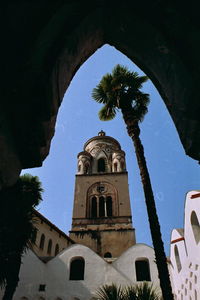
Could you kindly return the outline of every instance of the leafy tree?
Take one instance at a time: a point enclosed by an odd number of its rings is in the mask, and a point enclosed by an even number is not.
[[[19,278],[19,272],[21,264],[21,260],[24,253],[35,239],[36,229],[34,225],[33,208],[37,206],[42,199],[41,194],[43,190],[40,182],[37,176],[32,176],[29,174],[25,174],[18,179],[17,183],[13,186],[5,189],[1,191],[0,196],[1,200],[0,205],[0,274],[0,286],[5,288],[3,300],[11,300],[18,284]]]
[[[134,145],[142,182],[150,227],[153,244],[154,248],[162,292],[165,300],[169,300],[173,299],[172,291],[169,276],[166,257],[162,240],[159,222],[156,210],[155,202],[152,187],[144,153],[144,149],[140,139],[140,131],[139,124],[143,119],[148,110],[149,99],[149,95],[141,91],[142,85],[148,80],[148,76],[139,76],[137,72],[131,72],[125,67],[120,65],[116,65],[111,74],[109,73],[103,76],[97,87],[93,89],[92,94],[93,99],[104,105],[99,112],[99,118],[104,121],[111,120],[115,117],[118,110],[121,110],[124,121],[126,125],[127,131],[132,140]]]
[[[142,284],[136,284],[136,285],[121,287],[123,286],[117,286],[114,284],[110,285],[105,285],[101,287],[97,290],[95,298],[99,300],[161,300],[161,298],[159,294],[152,284],[148,284],[147,282],[143,282]]]

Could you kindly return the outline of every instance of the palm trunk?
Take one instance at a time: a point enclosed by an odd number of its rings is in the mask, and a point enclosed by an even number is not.
[[[2,300],[12,300],[16,289],[18,285],[19,279],[19,274],[21,263],[21,255],[19,254],[14,256],[16,257],[12,259],[9,263],[9,266],[8,275],[6,279],[6,285],[4,295]]]
[[[147,168],[146,161],[144,154],[144,149],[139,136],[140,134],[140,130],[138,125],[138,121],[135,121],[131,112],[131,109],[127,111],[122,108],[123,118],[127,126],[127,131],[132,140],[134,144],[137,160],[140,171],[141,179],[143,186],[144,193],[150,227],[151,234],[155,253],[157,267],[160,280],[160,284],[164,300],[172,300],[174,299],[171,286],[167,264],[167,261],[164,249],[160,228],[159,222],[156,210],[155,202],[152,188],[149,173]]]

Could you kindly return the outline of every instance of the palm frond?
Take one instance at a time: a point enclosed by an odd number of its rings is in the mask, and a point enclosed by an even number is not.
[[[135,285],[131,286],[128,286],[124,288],[124,296],[125,300],[138,300],[137,293],[137,286],[133,286]]]
[[[95,298],[99,300],[124,300],[124,295],[123,290],[121,286],[118,287],[114,284],[110,285],[105,285],[99,288],[96,293],[96,297]]]
[[[116,113],[116,108],[122,109],[133,109],[133,117],[137,119],[138,121],[142,121],[144,117],[148,110],[147,108],[149,101],[149,95],[144,93],[140,90],[142,87],[143,83],[147,81],[148,77],[145,75],[140,77],[137,72],[133,72],[129,71],[127,67],[117,64],[113,69],[111,74],[107,73],[107,74],[103,76],[99,84],[93,89],[92,94],[93,99],[99,103],[103,103],[104,107],[100,110],[99,114],[99,118],[104,121],[111,120],[115,117]]]
[[[149,284],[148,282],[144,282],[141,284],[137,285],[137,299],[140,300],[161,300],[161,297],[159,293],[155,287],[154,288],[153,284]]]
[[[143,283],[130,286],[117,286],[117,285],[113,283],[112,285],[104,285],[97,290],[96,292],[95,299],[100,300],[161,300],[160,292],[152,285],[154,284],[150,284],[147,282],[143,282]]]
[[[93,89],[92,93],[92,97],[96,102],[105,104],[108,100],[107,95],[104,90],[102,86],[102,85],[99,84],[96,88]]]
[[[103,121],[108,121],[114,119],[116,115],[116,108],[113,106],[106,105],[102,107],[98,114],[99,115],[99,119]]]

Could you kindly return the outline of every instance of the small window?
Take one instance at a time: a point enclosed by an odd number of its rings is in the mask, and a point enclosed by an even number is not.
[[[145,260],[139,260],[135,261],[136,275],[136,280],[139,281],[151,281],[150,272],[149,263],[147,259],[143,259]]]
[[[71,261],[70,268],[70,273],[69,280],[84,280],[84,274],[85,264],[85,260],[81,257],[77,258],[76,258]]]
[[[110,252],[106,252],[104,255],[104,258],[112,258],[112,254]]]
[[[52,247],[52,240],[50,239],[48,243],[47,254],[51,255]]]
[[[59,252],[59,246],[60,245],[56,244],[55,249],[55,257]]]
[[[84,169],[85,173],[84,171],[85,174],[89,174],[89,164],[85,164],[85,171]]]
[[[191,224],[194,236],[196,243],[197,244],[199,243],[200,239],[200,227],[198,219],[196,213],[193,211],[192,210],[191,217]]]
[[[175,245],[174,250],[174,254],[176,262],[178,272],[180,272],[182,268],[181,262],[178,249],[177,245]]]
[[[114,163],[114,172],[117,172],[117,163]]]
[[[42,250],[44,249],[45,237],[45,236],[43,233],[41,236],[39,248]]]
[[[99,217],[105,217],[105,199],[102,195],[100,198],[99,196]]]
[[[39,287],[39,291],[45,291],[46,287],[46,285],[44,284],[40,284]]]
[[[31,241],[34,245],[36,243],[37,233],[37,228],[34,228],[34,230],[32,234],[32,238]]]
[[[121,161],[121,170],[124,171],[125,169],[125,165],[124,161]]]
[[[106,168],[105,163],[105,159],[104,158],[100,158],[98,161],[98,172],[105,172]]]
[[[112,198],[113,197],[109,196],[106,198],[106,202],[107,214],[108,217],[111,217],[113,213],[112,212]]]
[[[187,296],[187,289],[185,287],[185,296]]]
[[[94,197],[92,197],[91,210],[91,217],[93,218],[97,218],[97,199],[94,195]]]

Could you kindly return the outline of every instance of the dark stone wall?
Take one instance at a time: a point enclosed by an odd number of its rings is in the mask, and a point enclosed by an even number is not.
[[[81,65],[100,47],[106,43],[114,46],[126,55],[142,69],[154,83],[166,104],[177,129],[186,153],[196,160],[200,160],[199,146],[200,142],[199,124],[200,106],[198,87],[200,61],[199,57],[200,43],[200,24],[197,7],[175,1],[167,2],[157,0],[131,1],[78,0],[38,1],[14,1],[8,0],[1,6],[1,88],[0,137],[0,185],[5,186],[14,183],[22,168],[41,166],[43,161],[48,154],[51,141],[54,134],[54,129],[57,113],[64,94],[74,75]]]

